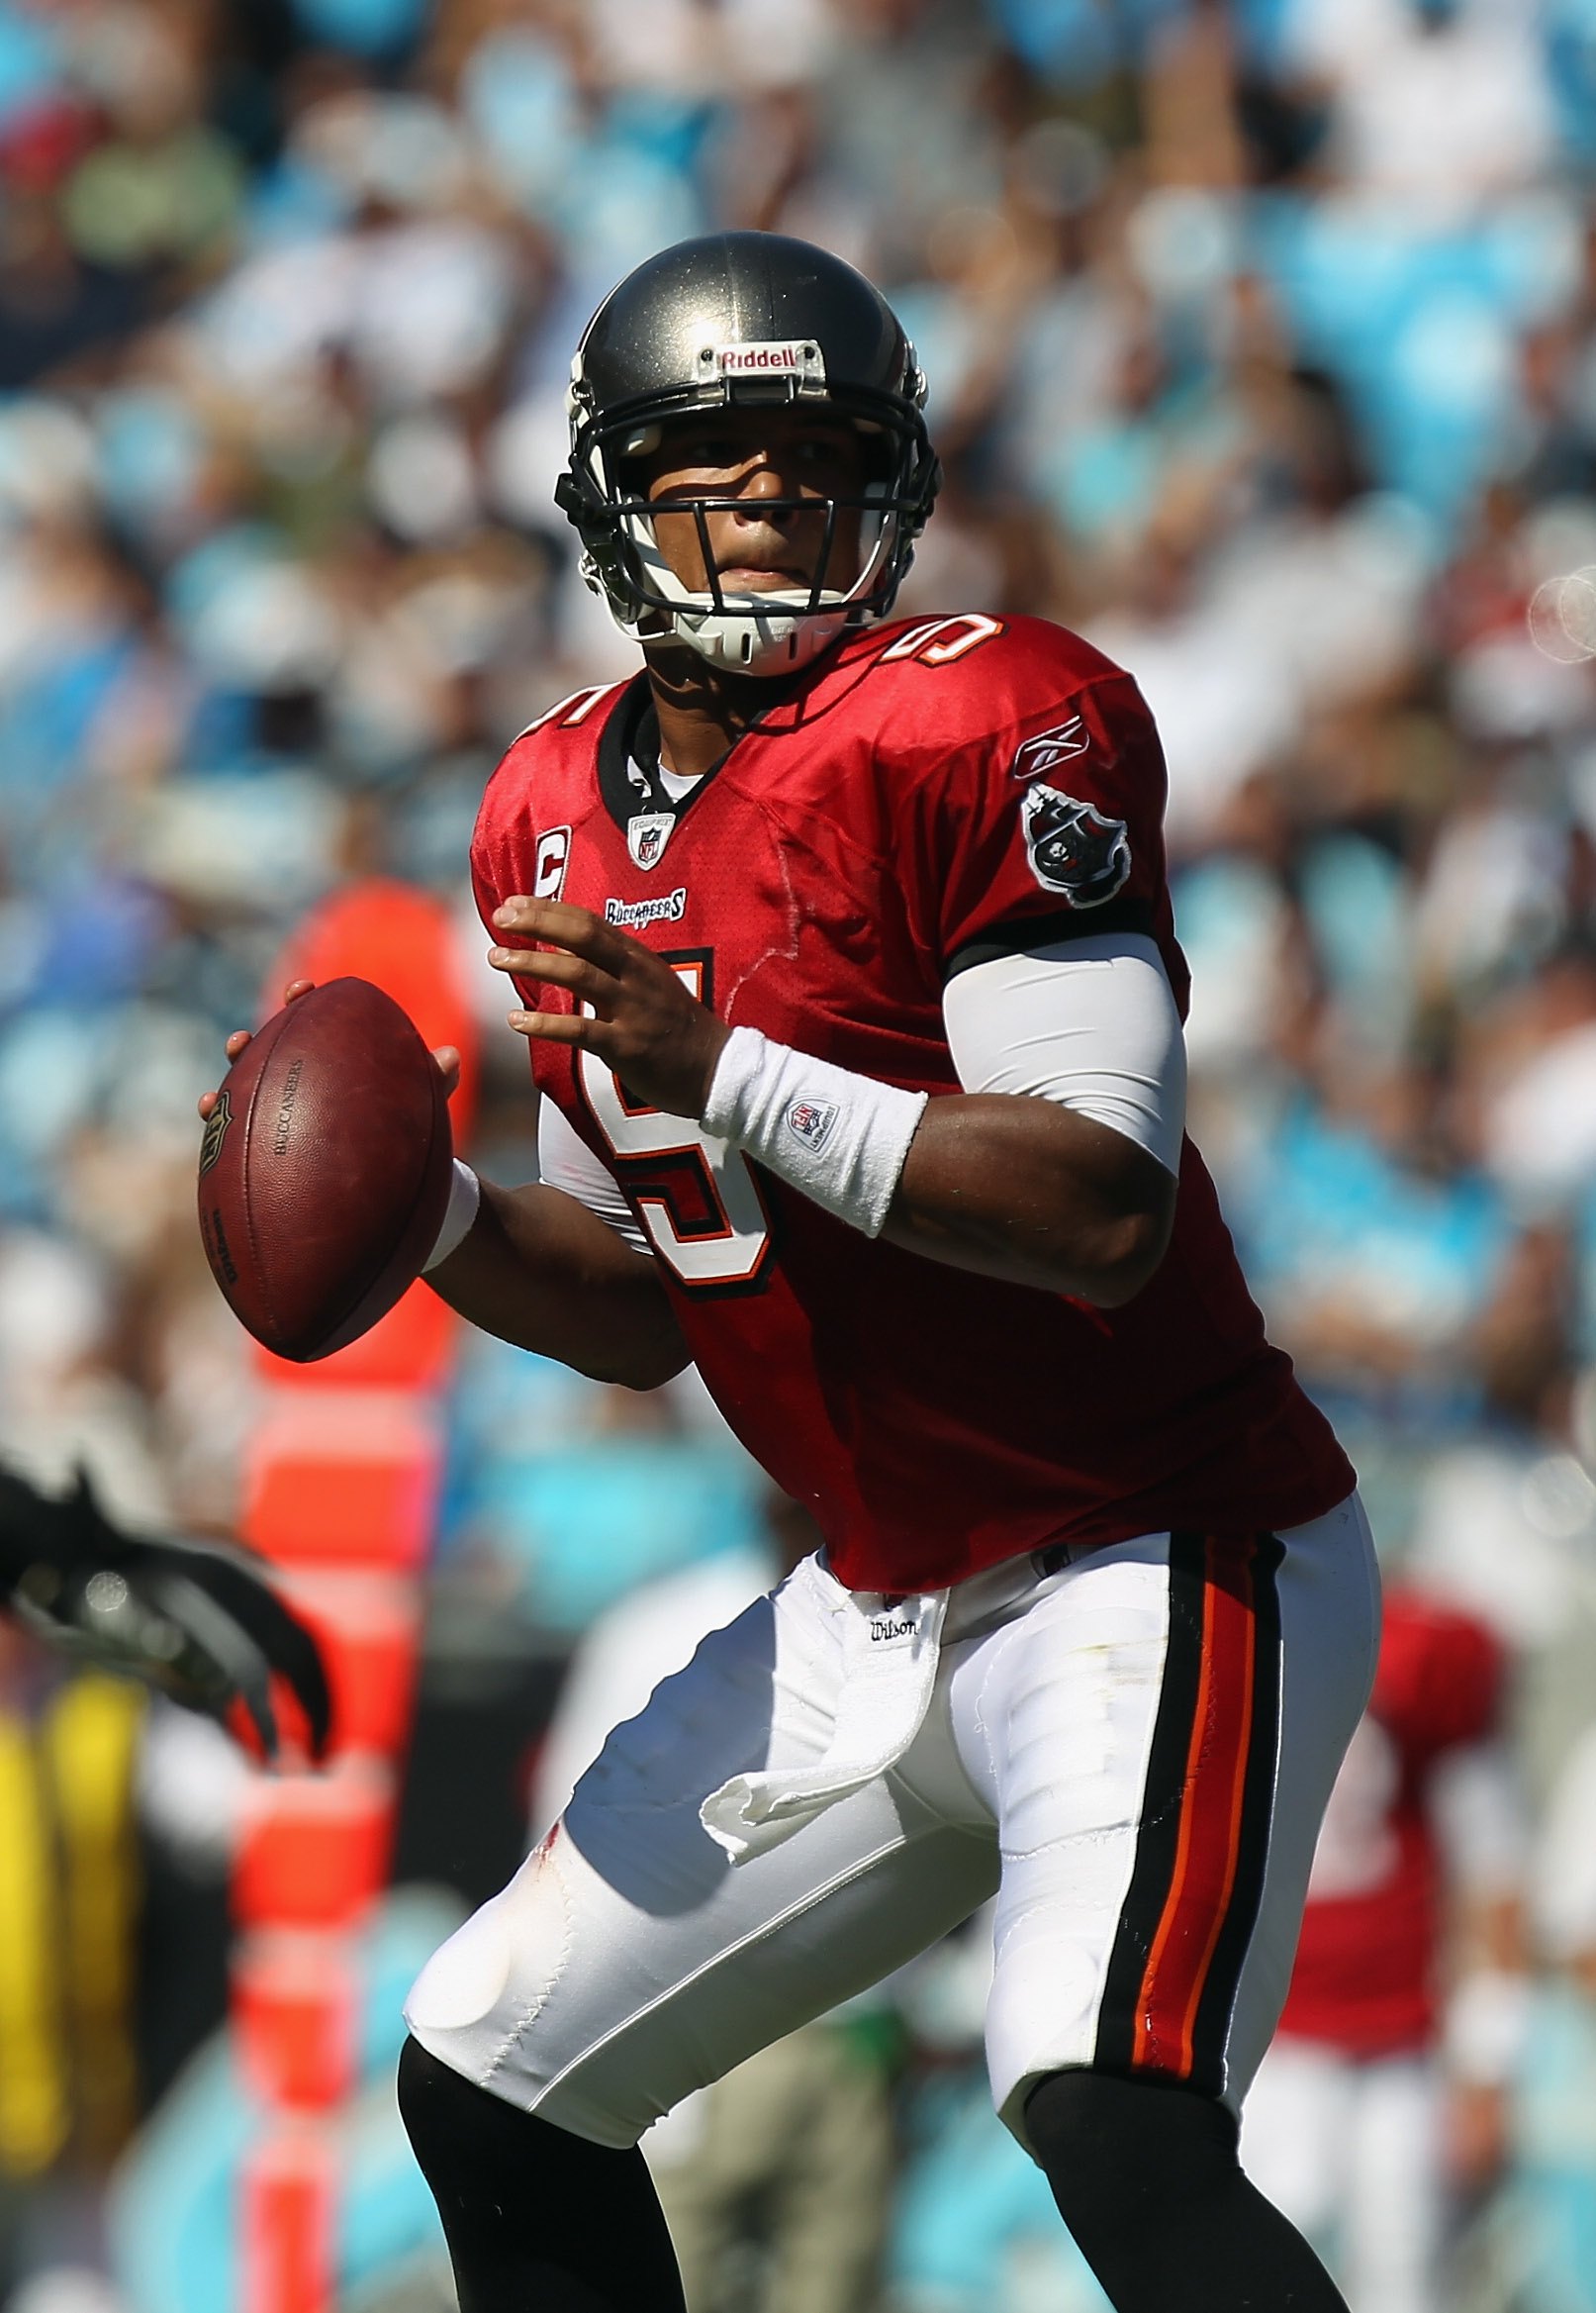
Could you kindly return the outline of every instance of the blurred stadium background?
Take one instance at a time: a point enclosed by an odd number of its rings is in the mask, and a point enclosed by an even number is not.
[[[633,663],[580,582],[551,495],[571,345],[598,297],[649,250],[714,223],[785,229],[830,244],[883,283],[922,352],[948,484],[901,608],[1041,612],[1081,627],[1137,674],[1165,732],[1178,925],[1193,966],[1193,1117],[1270,1322],[1348,1437],[1389,1561],[1485,1621],[1505,1647],[1524,1841],[1522,1970],[1488,2072],[1490,2126],[1455,2129],[1456,2304],[1478,2313],[1588,2313],[1596,2304],[1596,7],[1591,0],[0,0],[0,1449],[61,1474],[82,1455],[124,1514],[197,1532],[232,1529],[260,1382],[203,1265],[192,1217],[197,1099],[304,914],[356,875],[402,877],[447,910],[484,1041],[475,1156],[504,1179],[534,1171],[522,1045],[506,1032],[463,878],[474,804],[501,747],[560,694]],[[14,1635],[0,1637],[0,2306],[35,2313],[243,2313],[235,2184],[258,2117],[224,2042],[228,1876],[250,1780],[219,1735],[142,1703],[110,1731],[72,1720],[72,1682]],[[463,1343],[446,1405],[446,1472],[397,1881],[359,1942],[358,2093],[340,2118],[339,2305],[349,2313],[435,2313],[447,2298],[429,2207],[391,2109],[400,1993],[437,1935],[514,1867],[532,1812],[539,1743],[573,1649],[644,1582],[696,1572],[731,1593],[775,1547],[759,1484],[691,1388],[631,1400],[478,1339]],[[780,2298],[784,2313],[1072,2313],[1095,2300],[984,2101],[978,1955],[957,1947],[834,2030],[830,2056],[879,2086],[889,2234],[881,2285]],[[759,2250],[718,2257],[718,2307],[759,2303]],[[74,1740],[99,1762],[100,1812],[72,1805]],[[837,2120],[858,2168],[874,2119]],[[689,2125],[658,2158],[692,2168]]]

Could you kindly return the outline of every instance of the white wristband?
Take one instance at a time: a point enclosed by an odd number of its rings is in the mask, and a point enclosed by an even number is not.
[[[927,1098],[816,1060],[746,1027],[733,1028],[714,1070],[702,1121],[709,1132],[736,1145],[809,1199],[870,1237],[880,1234]]]
[[[476,1219],[480,1202],[480,1183],[473,1170],[460,1160],[455,1158],[449,1198],[441,1227],[430,1253],[422,1265],[422,1274],[425,1275],[447,1258],[461,1243]]]

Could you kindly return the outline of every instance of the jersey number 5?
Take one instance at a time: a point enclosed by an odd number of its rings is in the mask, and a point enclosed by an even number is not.
[[[744,1292],[759,1287],[770,1248],[769,1215],[748,1163],[740,1151],[691,1121],[633,1102],[611,1070],[590,1051],[578,1054],[578,1083],[610,1152],[617,1181],[635,1205],[650,1242],[684,1287],[708,1295]],[[704,1001],[708,958],[669,959],[695,996]]]

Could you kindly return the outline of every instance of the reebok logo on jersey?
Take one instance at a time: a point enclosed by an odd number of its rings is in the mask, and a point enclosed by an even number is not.
[[[1045,890],[1061,894],[1072,908],[1084,909],[1102,905],[1122,888],[1131,872],[1131,853],[1125,821],[1104,817],[1092,806],[1038,781],[1027,788],[1020,805],[1028,861],[1038,882]]]
[[[1065,762],[1082,757],[1090,748],[1090,735],[1080,715],[1077,715],[1064,723],[1034,736],[1020,745],[1010,767],[1010,776],[1027,783],[1042,779]]]
[[[627,903],[615,898],[606,899],[604,914],[605,923],[631,929],[637,929],[658,921],[678,921],[684,916],[688,895],[686,887],[678,887],[670,893],[636,903]]]
[[[823,1149],[831,1135],[839,1113],[837,1104],[803,1098],[791,1105],[785,1118],[788,1130],[811,1153],[817,1153]]]

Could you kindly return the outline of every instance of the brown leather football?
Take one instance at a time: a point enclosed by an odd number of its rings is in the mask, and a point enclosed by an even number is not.
[[[451,1185],[452,1143],[444,1082],[410,1017],[390,997],[366,980],[346,976],[319,986],[266,1020],[227,1075],[203,1134],[198,1181],[200,1230],[214,1276],[235,1313],[257,1340],[284,1359],[309,1363],[348,1344],[378,1321],[416,1279],[440,1230]]]

